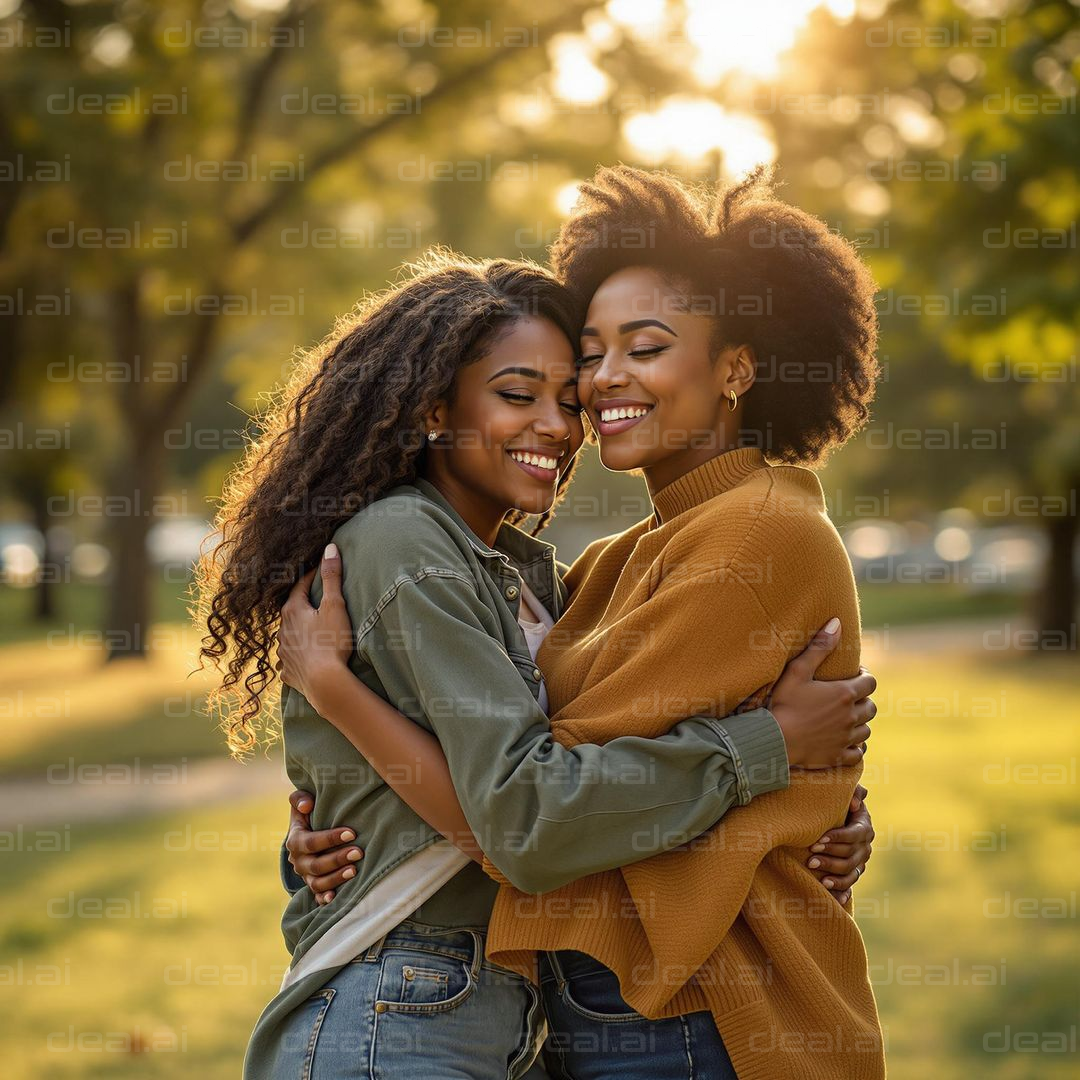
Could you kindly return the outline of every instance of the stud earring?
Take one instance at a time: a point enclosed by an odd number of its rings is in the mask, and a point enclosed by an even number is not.
[[[429,442],[433,442],[437,440],[439,436],[438,431],[432,430],[427,433],[427,438]]]

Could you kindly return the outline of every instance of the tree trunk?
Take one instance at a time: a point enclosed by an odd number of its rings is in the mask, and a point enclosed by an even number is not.
[[[61,565],[55,556],[49,537],[50,517],[47,510],[47,497],[44,491],[34,501],[33,507],[36,527],[42,536],[44,545],[40,568],[40,575],[35,591],[35,619],[40,620],[52,620],[56,614],[56,594],[62,571]]]
[[[1040,639],[1046,648],[1060,649],[1059,641],[1075,642],[1077,590],[1075,567],[1075,548],[1077,533],[1077,518],[1075,514],[1044,518],[1049,545],[1045,574],[1038,605]]]
[[[109,661],[128,656],[143,656],[147,653],[149,633],[153,616],[150,582],[150,565],[146,542],[149,531],[155,519],[155,503],[160,487],[160,458],[153,447],[137,446],[127,460],[117,468],[109,495],[111,507],[108,530],[108,543],[111,559],[111,568],[106,631],[106,639]]]
[[[146,429],[147,392],[141,380],[139,363],[143,352],[143,326],[139,304],[140,282],[137,274],[119,284],[113,295],[113,326],[117,363],[130,372],[118,391],[127,444],[113,468],[108,482],[106,528],[110,558],[110,579],[105,628],[108,659],[146,655],[151,616],[148,558],[146,544],[158,494],[160,456]]]

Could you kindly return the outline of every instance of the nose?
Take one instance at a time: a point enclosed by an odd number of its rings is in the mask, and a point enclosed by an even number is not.
[[[549,405],[542,410],[533,423],[533,427],[536,434],[557,443],[566,441],[571,436],[570,418],[557,402]]]
[[[629,377],[622,362],[623,355],[621,350],[613,349],[607,352],[599,363],[588,370],[592,378],[592,386],[595,391],[604,392],[625,387],[629,382]]]

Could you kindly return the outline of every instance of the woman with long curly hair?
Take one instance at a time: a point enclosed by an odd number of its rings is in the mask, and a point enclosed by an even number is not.
[[[716,714],[766,703],[785,665],[830,614],[841,617],[841,643],[820,668],[827,678],[851,677],[859,668],[858,600],[849,561],[826,512],[820,482],[805,466],[817,464],[866,424],[878,374],[873,280],[852,246],[814,217],[777,199],[767,169],[725,188],[692,187],[668,175],[621,167],[602,170],[587,184],[552,248],[552,268],[589,305],[580,343],[578,391],[608,469],[643,473],[655,513],[624,533],[593,543],[566,577],[572,602],[539,651],[556,743],[572,749],[668,732],[688,702],[711,702]],[[842,820],[861,772],[860,753],[825,773],[793,772],[790,783],[735,807],[698,840],[551,889],[526,856],[509,875],[492,855],[483,865],[502,885],[489,923],[488,956],[525,973],[538,952],[544,1004],[553,1035],[546,1057],[553,1072],[579,1080],[605,1077],[876,1080],[884,1075],[882,1038],[862,941],[848,908],[827,899],[836,874],[832,860],[807,859],[803,849]],[[340,884],[339,854],[308,856],[335,839],[297,828],[291,846],[296,866],[324,897]],[[361,746],[373,731],[405,728],[383,700],[366,692],[351,699],[351,737]],[[288,676],[315,693],[332,668],[317,643],[283,647]],[[331,628],[342,613],[328,610],[319,625]]]
[[[484,859],[525,888],[551,888],[671,847],[704,831],[734,805],[788,785],[788,764],[825,765],[860,754],[850,746],[865,735],[852,684],[839,693],[796,670],[771,707],[736,716],[691,718],[657,739],[618,738],[567,749],[553,742],[544,710],[547,690],[533,655],[568,597],[551,546],[536,538],[569,478],[583,437],[574,350],[581,309],[550,273],[524,262],[472,261],[443,252],[422,261],[400,285],[370,298],[304,359],[227,488],[218,523],[220,543],[200,564],[198,617],[206,622],[202,658],[227,665],[217,699],[234,753],[247,753],[277,731],[266,693],[278,675],[272,657],[283,605],[298,577],[306,585],[322,554],[345,571],[315,614],[337,618],[345,633],[311,639],[344,663],[301,686],[285,671],[280,717],[289,777],[316,794],[320,821],[363,827],[370,849],[347,870],[331,904],[297,887],[282,922],[294,962],[254,1032],[245,1065],[247,1076],[521,1076],[535,1058],[544,1027],[535,981],[485,957],[486,927],[499,886],[481,867]],[[361,755],[335,725],[369,692],[410,730],[367,739]],[[539,519],[531,533],[515,527],[530,515]],[[661,836],[643,846],[642,832]]]

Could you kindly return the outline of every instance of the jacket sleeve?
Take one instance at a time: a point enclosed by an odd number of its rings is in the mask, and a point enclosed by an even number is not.
[[[401,711],[433,730],[441,742],[465,816],[490,862],[485,865],[491,875],[526,892],[545,892],[599,870],[612,869],[688,842],[709,828],[732,807],[789,784],[784,737],[770,713],[763,710],[722,720],[690,718],[656,739],[631,736],[566,749],[553,740],[548,721],[519,672],[492,633],[491,618],[467,572],[449,566],[417,571],[382,596],[358,643],[359,659],[373,669],[388,699]]]

